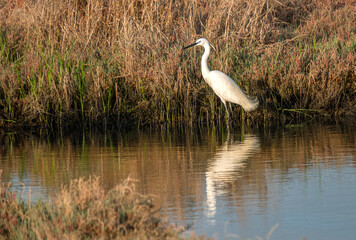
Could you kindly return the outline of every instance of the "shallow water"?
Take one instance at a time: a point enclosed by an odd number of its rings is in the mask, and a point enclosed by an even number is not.
[[[319,124],[276,127],[267,127],[257,130],[235,132],[230,134],[213,129],[188,129],[132,131],[127,133],[112,131],[105,134],[94,132],[75,132],[69,135],[61,135],[54,137],[40,137],[29,134],[4,134],[0,136],[0,168],[3,172],[1,177],[4,182],[11,182],[11,189],[19,192],[24,198],[45,199],[73,179],[84,176],[96,175],[101,177],[104,186],[108,189],[128,177],[138,180],[137,189],[141,193],[154,195],[156,204],[161,207],[161,212],[173,222],[190,226],[192,231],[219,239],[291,239],[356,239],[356,124],[350,122],[336,125],[323,125]]]

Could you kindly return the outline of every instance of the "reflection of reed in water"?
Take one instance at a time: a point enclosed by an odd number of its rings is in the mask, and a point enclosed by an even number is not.
[[[237,141],[227,140],[210,160],[206,174],[207,211],[208,217],[214,216],[216,211],[216,196],[220,195],[226,192],[223,187],[223,185],[233,182],[239,175],[238,171],[245,167],[246,161],[251,155],[253,153],[259,150],[260,145],[257,137],[250,135],[246,135],[243,142]]]

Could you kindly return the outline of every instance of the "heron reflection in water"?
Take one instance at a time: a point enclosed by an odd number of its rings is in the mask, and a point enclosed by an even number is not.
[[[250,158],[252,154],[257,152],[260,148],[260,144],[259,140],[256,136],[252,135],[246,135],[243,141],[233,141],[229,139],[219,148],[217,152],[210,160],[206,174],[206,191],[207,197],[206,201],[207,205],[207,215],[210,217],[214,216],[216,212],[216,197],[223,194],[227,192],[226,187],[224,190],[223,185],[234,182],[239,176],[239,170],[243,170],[246,165],[246,161]]]

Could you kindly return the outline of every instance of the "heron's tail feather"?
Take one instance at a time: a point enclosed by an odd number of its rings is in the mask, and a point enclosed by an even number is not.
[[[258,108],[259,102],[256,96],[253,97],[246,95],[246,98],[241,101],[241,105],[244,109],[245,111],[249,112],[253,111]]]

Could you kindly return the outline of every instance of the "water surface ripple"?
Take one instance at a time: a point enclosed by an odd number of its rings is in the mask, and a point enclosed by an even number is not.
[[[11,182],[11,189],[17,192],[26,199],[30,196],[32,200],[47,199],[71,180],[79,177],[100,176],[103,186],[108,189],[128,177],[138,180],[136,187],[139,192],[152,195],[162,214],[168,217],[171,222],[191,226],[192,231],[219,239],[301,239],[356,239],[356,124],[351,122],[342,124],[328,125],[317,124],[278,127],[228,133],[212,129],[186,129],[133,131],[125,133],[118,131],[110,131],[105,133],[80,131],[65,135],[40,137],[30,134],[0,134],[0,164],[2,182]]]

